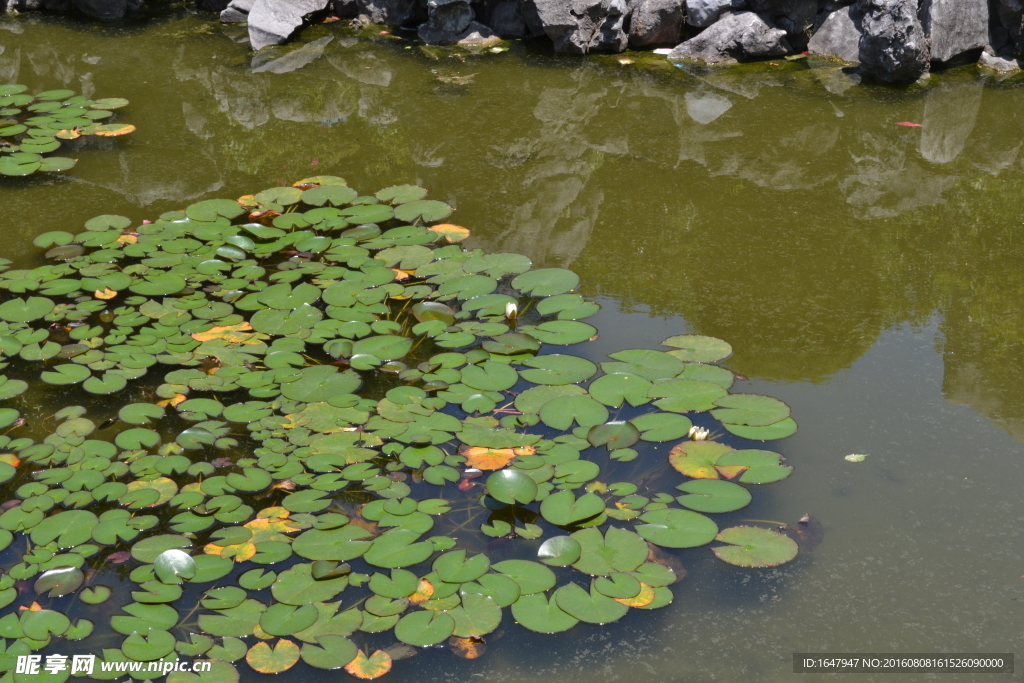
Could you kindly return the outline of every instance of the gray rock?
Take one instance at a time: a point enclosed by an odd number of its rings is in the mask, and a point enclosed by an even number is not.
[[[468,27],[475,17],[475,12],[465,0],[428,0],[428,20],[418,28],[418,34],[421,40],[428,44],[454,44],[458,42],[460,36]]]
[[[268,46],[283,43],[302,24],[304,16],[326,8],[328,0],[255,0],[248,17],[248,28],[252,49],[258,50]]]
[[[514,0],[508,0],[495,4],[489,25],[497,35],[504,37],[515,38],[521,37],[527,34],[528,30],[518,2]]]
[[[1002,57],[994,54],[994,51],[984,50],[980,56],[979,63],[982,66],[996,71],[1005,73],[1019,71],[1022,67],[1022,61],[1011,57]]]
[[[746,0],[686,0],[686,20],[689,25],[702,28],[710,26],[719,20],[722,14],[729,11],[746,7]]]
[[[224,23],[232,24],[245,22],[252,7],[254,0],[230,0],[226,8],[220,13],[220,20]]]
[[[488,27],[473,20],[455,43],[459,45],[469,47],[487,47],[495,45],[501,42],[501,38]]]
[[[421,11],[416,0],[357,0],[358,12],[359,17],[369,23],[381,24],[391,26],[399,26],[422,22],[426,17]],[[420,21],[414,21],[421,16]]]
[[[123,19],[128,9],[128,4],[127,0],[73,0],[73,6],[85,15],[104,21],[115,21]]]
[[[791,51],[785,31],[771,27],[754,12],[726,13],[720,20],[697,36],[678,45],[667,57],[671,60],[696,60],[714,64],[770,58],[783,56]]]
[[[584,54],[594,51],[607,51],[620,52],[626,48],[628,41],[625,25],[630,16],[630,8],[624,0],[524,0],[523,8],[527,26],[531,25],[531,13],[536,12],[536,20],[553,43],[557,53]]]
[[[968,51],[983,48],[988,42],[989,9],[987,0],[923,0],[919,11],[925,35],[929,40],[931,60],[941,62],[947,62]]]
[[[808,53],[838,58],[851,63],[859,61],[859,44],[863,32],[861,15],[854,7],[848,6],[837,10],[828,15],[824,22],[811,38],[808,44]]]
[[[675,45],[680,41],[684,12],[683,0],[634,0],[631,15],[628,43],[631,48],[640,48],[661,45]]]
[[[913,82],[927,73],[929,68],[929,52],[923,29],[918,19],[916,0],[861,0],[864,11],[863,26],[864,34],[860,42],[859,58],[864,72],[884,82]]]

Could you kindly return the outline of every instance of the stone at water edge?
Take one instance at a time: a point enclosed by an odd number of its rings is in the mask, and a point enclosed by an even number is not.
[[[990,47],[987,47],[982,53],[978,63],[982,66],[1000,72],[1006,73],[1020,71],[1022,67],[1021,61],[1012,57],[1002,57],[994,54]]]
[[[466,0],[430,0],[427,4],[428,10],[428,20],[418,28],[418,35],[426,44],[455,44],[461,35],[475,18],[475,13]]]
[[[628,36],[624,28],[630,17],[631,7],[623,0],[524,0],[522,10],[528,26],[534,28],[531,24],[536,23],[552,41],[556,52],[572,54],[584,54],[596,51],[622,52],[628,44]]]
[[[529,32],[520,9],[520,4],[513,0],[506,0],[496,4],[493,9],[488,24],[498,36],[513,38],[523,37]]]
[[[684,5],[682,0],[634,0],[628,40],[630,48],[642,48],[657,45],[674,45],[680,41],[684,14]]]
[[[246,22],[253,5],[254,0],[231,0],[225,9],[221,11],[220,16],[221,22],[229,24]]]
[[[709,27],[720,19],[723,13],[733,10],[737,10],[745,7],[745,0],[686,0],[686,21],[689,25],[700,28]]]
[[[865,10],[863,22],[864,34],[860,42],[859,58],[864,72],[882,81],[904,83],[916,81],[928,72],[930,62],[928,48],[923,29],[918,19],[916,0],[861,0]]]
[[[695,60],[713,64],[728,64],[743,61],[780,57],[793,51],[787,40],[785,31],[772,28],[753,12],[726,13],[720,20],[695,37],[677,46],[667,57],[671,60]]]
[[[922,19],[922,26],[930,46],[930,56],[932,61],[947,62],[967,52],[985,47],[989,39],[989,4],[987,0],[923,0],[919,13]]]
[[[860,40],[863,34],[862,17],[856,7],[851,5],[837,10],[829,15],[811,38],[808,44],[808,52],[812,54],[830,57],[836,57],[850,63],[855,63],[859,61]]]
[[[248,27],[251,47],[255,50],[285,42],[302,23],[304,16],[326,8],[328,0],[255,0],[248,16]]]

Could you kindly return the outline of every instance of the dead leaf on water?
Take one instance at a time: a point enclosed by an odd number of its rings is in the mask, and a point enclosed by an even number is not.
[[[469,638],[455,637],[451,637],[448,642],[454,654],[464,659],[475,659],[480,657],[485,653],[487,648],[485,641],[481,638],[467,637]]]

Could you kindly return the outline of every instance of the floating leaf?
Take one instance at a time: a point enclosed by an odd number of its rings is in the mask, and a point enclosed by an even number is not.
[[[386,652],[379,650],[375,651],[371,656],[367,657],[360,649],[356,656],[349,664],[344,667],[345,671],[357,678],[368,680],[379,678],[391,670],[392,663],[392,659]]]
[[[715,540],[729,545],[712,548],[716,556],[730,564],[746,567],[771,567],[791,561],[798,553],[797,543],[786,535],[757,527],[739,526],[725,529],[715,537]]]
[[[570,566],[579,560],[581,553],[581,545],[577,540],[569,536],[557,536],[546,540],[538,550],[538,558],[545,564],[553,566]]]
[[[692,334],[685,335],[675,335],[660,343],[678,350],[669,353],[683,361],[705,363],[713,363],[728,357],[732,354],[732,348],[728,343],[714,337]]]
[[[711,519],[703,515],[687,510],[666,509],[646,512],[639,518],[642,523],[636,527],[637,533],[654,544],[671,548],[684,548],[697,547],[711,542],[718,533],[718,527]]]
[[[257,643],[250,648],[246,655],[246,661],[254,670],[263,673],[278,673],[288,670],[298,662],[300,655],[299,647],[292,641],[285,639],[281,639],[272,647],[266,642]]]
[[[578,619],[568,614],[557,605],[554,596],[550,600],[542,593],[523,595],[511,608],[513,616],[517,622],[528,629],[536,632],[549,634],[563,632],[578,624]]]
[[[698,479],[682,484],[676,488],[688,495],[679,496],[677,500],[685,507],[699,512],[718,513],[730,512],[741,509],[750,503],[752,496],[747,489],[731,482],[708,479]]]
[[[715,404],[720,407],[712,411],[712,415],[717,419],[726,424],[734,424],[755,427],[772,425],[789,417],[790,411],[789,406],[775,398],[750,394],[736,394],[725,396],[716,400]]]
[[[525,473],[517,470],[502,470],[489,475],[486,486],[488,493],[495,499],[508,504],[513,504],[517,503],[526,504],[535,500],[538,490],[536,482]]]

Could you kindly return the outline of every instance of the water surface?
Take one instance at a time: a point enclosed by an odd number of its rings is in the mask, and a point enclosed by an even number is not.
[[[68,176],[0,181],[6,256],[26,265],[37,262],[32,236],[50,230],[77,230],[92,215],[115,212],[140,220],[208,197],[240,195],[316,173],[338,174],[363,191],[408,181],[458,208],[452,220],[474,231],[468,247],[527,253],[538,266],[565,266],[580,272],[583,291],[605,307],[592,321],[602,336],[572,350],[596,359],[621,348],[654,347],[667,335],[690,331],[722,337],[737,350],[724,364],[750,381],[737,387],[787,400],[802,429],[777,446],[797,469],[787,481],[756,489],[753,506],[728,516],[794,522],[805,512],[820,518],[828,531],[821,547],[776,570],[752,571],[723,566],[705,548],[678,553],[690,576],[674,587],[676,603],[655,613],[633,612],[611,628],[580,625],[564,635],[539,637],[509,623],[484,658],[467,662],[437,651],[397,664],[388,681],[689,681],[819,681],[837,677],[791,674],[793,651],[1012,652],[1024,637],[1024,566],[1021,543],[1024,417],[1024,177],[1024,91],[1019,80],[999,80],[968,66],[935,76],[929,84],[904,90],[861,84],[833,63],[801,60],[721,71],[682,70],[644,53],[625,66],[612,57],[559,57],[525,44],[501,54],[459,55],[421,48],[395,36],[354,37],[335,24],[308,29],[301,46],[252,56],[238,29],[186,14],[118,28],[38,16],[0,19],[0,81],[132,99],[117,119],[139,127],[130,137],[89,142],[74,153],[80,163]],[[282,678],[311,682],[324,676],[300,664]],[[927,680],[905,674],[846,676],[850,680]],[[956,676],[957,680],[1016,680],[1012,675]],[[843,461],[849,452],[869,454],[859,465]]]

